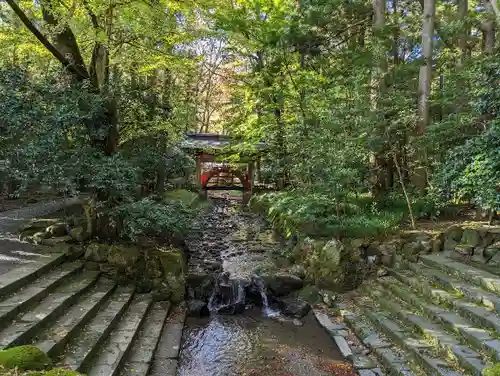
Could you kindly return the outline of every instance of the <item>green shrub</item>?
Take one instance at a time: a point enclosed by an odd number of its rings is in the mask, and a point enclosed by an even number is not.
[[[388,209],[378,210],[371,199],[350,197],[343,202],[338,202],[329,196],[328,192],[307,192],[295,190],[269,193],[253,197],[249,203],[251,209],[265,216],[272,225],[282,231],[284,235],[288,237],[294,234],[300,234],[315,237],[328,237],[338,235],[356,237],[378,236],[394,231],[404,218],[407,210],[396,210],[388,205]]]
[[[143,235],[155,236],[156,235],[161,235],[177,237],[182,237],[191,227],[192,220],[196,213],[196,210],[179,200],[171,200],[167,203],[159,203],[149,198],[144,199],[128,204],[121,205],[113,211],[113,214],[121,219],[122,223],[121,237],[128,240],[136,240],[138,236]]]
[[[500,363],[498,363],[490,367],[489,367],[483,370],[482,375],[485,376],[500,376]]]
[[[8,369],[13,369],[17,368],[20,370],[41,370],[46,369],[51,366],[52,362],[50,358],[42,351],[36,347],[32,346],[20,346],[0,351],[0,365]]]
[[[455,148],[449,153],[448,157],[438,169],[434,177],[434,184],[439,194],[445,199],[450,199],[471,201],[484,209],[495,209],[500,208],[500,194],[498,190],[500,179],[500,128],[500,120],[493,120],[488,125],[488,129],[482,134],[470,139],[463,145]]]
[[[166,192],[164,195],[164,201],[168,203],[175,201],[181,201],[185,206],[192,207],[196,206],[200,196],[196,193],[185,189],[177,189],[175,190]]]

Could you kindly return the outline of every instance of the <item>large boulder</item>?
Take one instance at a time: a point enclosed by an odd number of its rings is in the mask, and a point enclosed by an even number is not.
[[[215,277],[211,274],[204,272],[197,273],[192,273],[188,274],[186,278],[186,282],[188,293],[192,299],[208,300],[212,294],[214,289],[215,283]]]
[[[459,226],[454,225],[449,227],[445,230],[444,235],[445,239],[453,241],[457,243],[461,240],[463,232],[463,228]]]
[[[19,346],[0,351],[0,366],[1,366],[7,369],[18,369],[19,371],[30,370],[43,370],[49,368],[52,364],[51,359],[41,350],[34,346]]]
[[[64,235],[66,236],[61,236],[43,239],[40,241],[40,245],[41,244],[49,246],[53,246],[65,243],[72,241],[72,237],[68,235]]]
[[[51,236],[55,237],[59,237],[63,236],[67,234],[67,224],[65,223],[60,222],[52,225],[46,228],[46,232]]]
[[[102,262],[106,262],[108,258],[108,245],[104,244],[94,243],[90,243],[87,247],[85,251],[84,258],[89,261],[101,263]]]
[[[279,308],[283,314],[294,317],[299,318],[306,316],[309,312],[311,308],[310,304],[306,301],[300,298],[290,297],[285,297],[277,300]]]
[[[345,249],[344,245],[338,240],[334,238],[327,242],[322,250],[323,261],[327,263],[333,267],[338,267],[340,264],[342,254]]]
[[[478,230],[471,228],[465,228],[462,233],[461,242],[463,244],[473,247],[473,248],[478,246],[481,244],[482,240],[480,232]]]
[[[155,254],[160,260],[163,271],[163,280],[169,288],[172,294],[171,298],[174,303],[182,301],[184,299],[185,291],[185,258],[183,252],[173,247],[166,248],[156,249]]]
[[[69,236],[73,239],[78,242],[82,242],[86,240],[88,238],[88,234],[84,228],[85,227],[80,226],[72,228],[69,232]]]
[[[117,267],[126,268],[134,267],[137,263],[141,257],[141,251],[135,246],[115,245],[111,245],[107,251],[107,260],[109,264],[117,266]]]
[[[267,275],[261,276],[267,289],[271,294],[278,297],[287,295],[293,292],[301,289],[305,285],[302,279],[294,275],[282,273],[276,273],[278,274]]]
[[[188,315],[194,317],[202,317],[209,316],[210,313],[209,310],[207,303],[201,300],[188,300],[187,303],[187,307]]]
[[[32,239],[33,243],[38,244],[42,244],[42,242],[50,236],[50,234],[46,232],[37,232],[32,235]]]

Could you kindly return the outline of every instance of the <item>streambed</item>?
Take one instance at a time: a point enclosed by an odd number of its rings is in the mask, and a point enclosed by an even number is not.
[[[279,249],[284,245],[272,237],[272,232],[260,217],[242,210],[240,201],[223,197],[214,198],[214,206],[198,223],[199,232],[187,242],[190,253],[188,269],[188,294],[193,301],[207,302],[205,315],[191,315],[207,317],[188,317],[184,329],[177,376],[304,376],[349,375],[333,371],[342,368],[343,360],[339,350],[323,328],[317,323],[312,311],[300,318],[287,317],[281,313],[271,297],[268,305],[267,293],[259,274],[271,271],[283,265],[284,261],[280,260]],[[197,285],[189,286],[190,281],[204,280],[214,280],[214,284],[205,284],[201,290]]]

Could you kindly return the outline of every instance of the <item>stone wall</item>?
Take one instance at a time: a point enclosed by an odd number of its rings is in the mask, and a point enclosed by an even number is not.
[[[455,225],[441,231],[404,231],[399,234],[383,240],[349,238],[324,240],[312,239],[308,237],[299,240],[292,252],[291,258],[294,263],[304,267],[307,281],[321,288],[337,291],[343,291],[355,288],[367,277],[375,275],[382,275],[386,273],[384,267],[391,267],[396,263],[404,260],[417,262],[419,254],[425,253],[440,252],[444,250],[451,251],[458,257],[465,257],[473,261],[494,265],[500,265],[500,227],[484,227],[468,225]]]

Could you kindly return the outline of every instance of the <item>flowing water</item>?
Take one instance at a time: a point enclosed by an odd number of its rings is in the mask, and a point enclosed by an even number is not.
[[[263,280],[256,276],[256,271],[273,263],[279,243],[269,237],[270,232],[259,217],[239,210],[241,205],[234,201],[218,199],[212,211],[199,222],[201,231],[198,237],[188,242],[191,253],[190,271],[197,273],[204,267],[218,265],[219,269],[213,272],[217,276],[208,305],[210,316],[205,318],[189,317],[185,326],[177,376],[314,376],[337,375],[333,370],[341,364],[341,355],[330,337],[316,321],[312,313],[300,320],[283,317],[274,307],[270,307]]]

